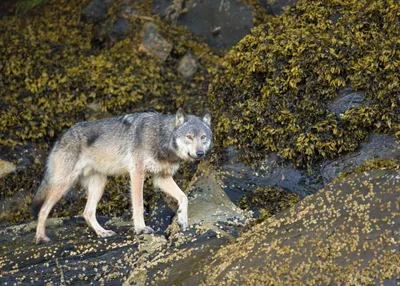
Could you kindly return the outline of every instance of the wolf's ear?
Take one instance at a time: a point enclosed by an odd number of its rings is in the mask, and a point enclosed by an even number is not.
[[[206,109],[204,114],[202,118],[203,122],[204,122],[208,125],[211,126],[211,114],[209,110],[207,109]]]
[[[178,126],[182,125],[186,120],[186,115],[182,108],[180,108],[177,112],[175,118],[175,125]]]

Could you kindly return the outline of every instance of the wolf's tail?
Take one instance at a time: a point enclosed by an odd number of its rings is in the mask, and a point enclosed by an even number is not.
[[[39,213],[42,206],[45,201],[50,189],[48,182],[47,174],[45,174],[45,177],[41,183],[33,199],[31,208],[34,218],[37,219]]]

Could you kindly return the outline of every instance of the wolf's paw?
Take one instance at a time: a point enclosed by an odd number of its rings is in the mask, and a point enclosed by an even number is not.
[[[104,230],[100,232],[99,231],[99,236],[102,237],[110,237],[116,235],[116,233],[114,231],[110,230]]]
[[[42,244],[47,243],[51,241],[50,238],[45,235],[43,236],[36,237],[36,244]]]
[[[186,229],[188,226],[188,222],[187,218],[182,218],[178,217],[177,222],[181,229]]]
[[[135,229],[136,234],[151,234],[155,232],[151,227],[146,226],[144,227],[139,229]]]

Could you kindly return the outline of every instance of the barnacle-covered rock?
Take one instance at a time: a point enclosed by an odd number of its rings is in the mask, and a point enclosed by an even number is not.
[[[375,170],[351,175],[332,184],[315,194],[306,198],[288,210],[284,211],[243,233],[236,242],[219,250],[197,275],[191,275],[192,280],[201,279],[204,285],[278,285],[283,283],[292,285],[305,284],[313,285],[318,284],[382,284],[395,285],[398,280],[400,258],[399,245],[399,193],[400,171]]]

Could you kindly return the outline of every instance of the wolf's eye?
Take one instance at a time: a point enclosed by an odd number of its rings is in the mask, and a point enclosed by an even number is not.
[[[186,138],[189,140],[193,140],[193,139],[192,135],[186,135]]]
[[[206,135],[202,135],[201,138],[203,140],[207,139],[206,138]]]

